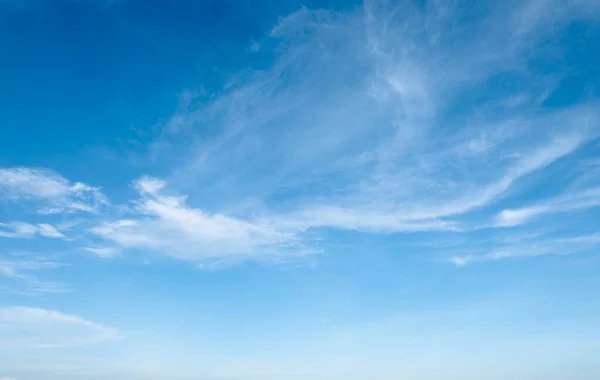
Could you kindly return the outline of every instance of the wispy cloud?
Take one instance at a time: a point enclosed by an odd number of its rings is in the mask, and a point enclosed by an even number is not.
[[[27,255],[4,255],[0,260],[0,277],[5,285],[5,290],[10,293],[14,294],[31,295],[38,295],[48,293],[55,293],[70,292],[69,286],[63,283],[43,280],[38,277],[35,273],[40,271],[44,271],[64,267],[63,263],[43,257],[38,257]]]
[[[463,266],[471,263],[501,260],[544,255],[562,255],[583,252],[600,245],[600,234],[595,234],[561,238],[550,238],[527,241],[523,243],[500,244],[495,247],[491,248],[490,252],[479,254],[469,254],[452,256],[448,261],[458,266]]]
[[[24,307],[5,307],[0,309],[0,349],[37,348],[57,348],[92,344],[119,338],[118,331],[114,328],[89,321],[77,316],[44,309]]]
[[[19,167],[21,168],[0,168],[0,199],[12,201],[31,201],[40,202],[41,206],[38,212],[42,214],[51,214],[63,212],[93,212],[99,206],[107,204],[107,200],[100,189],[78,182],[73,183],[61,176],[49,170],[43,169]]]
[[[482,208],[495,201],[501,195],[508,190],[515,181],[535,171],[543,168],[558,159],[573,152],[583,140],[580,135],[569,135],[555,138],[552,142],[533,151],[526,156],[520,158],[505,170],[504,174],[488,183],[476,184],[467,182],[463,184],[454,183],[455,191],[449,193],[446,187],[432,193],[425,188],[417,189],[408,196],[402,193],[397,197],[392,194],[379,194],[379,198],[384,204],[376,205],[368,192],[355,194],[346,203],[345,208],[335,208],[320,206],[301,211],[301,215],[294,214],[292,219],[300,223],[305,222],[307,227],[333,227],[363,230],[398,231],[449,229],[458,228],[455,223],[439,220],[439,218],[450,217],[468,213],[478,208]],[[372,210],[377,208],[383,208],[378,214]],[[309,216],[308,220],[300,215]],[[393,184],[395,188],[401,184]]]
[[[0,237],[11,238],[29,238],[35,235],[39,231],[35,226],[28,223],[18,222],[14,222],[12,223],[4,224],[0,224]]]
[[[234,256],[255,255],[260,257],[277,256],[290,249],[299,247],[294,245],[295,236],[278,229],[270,224],[258,221],[254,222],[240,220],[220,214],[210,214],[198,209],[190,208],[185,201],[185,197],[164,195],[165,182],[149,177],[143,177],[134,183],[140,194],[140,199],[135,202],[135,219],[125,219],[100,225],[89,229],[93,233],[124,248],[140,248],[156,250],[180,258],[188,260]],[[87,249],[98,254],[107,253],[106,249]]]
[[[550,214],[561,213],[585,210],[589,208],[595,208],[600,206],[600,188],[591,188],[584,191],[574,193],[570,192],[564,195],[553,198],[549,200],[539,202],[533,205],[521,208],[513,209],[506,209],[501,211],[496,218],[499,226],[516,226],[525,223],[545,214]]]
[[[542,103],[561,78],[535,70],[530,63],[551,53],[542,48],[531,50],[547,37],[556,35],[572,20],[589,18],[585,10],[596,8],[586,2],[564,6],[565,13],[558,17],[542,4],[494,4],[485,9],[433,2],[422,8],[409,1],[394,3],[366,0],[363,8],[356,12],[340,13],[304,8],[280,21],[268,35],[269,44],[279,46],[273,65],[265,70],[249,70],[233,78],[224,91],[197,100],[197,106],[180,110],[166,126],[158,155],[174,156],[165,146],[180,148],[182,140],[194,142],[185,155],[185,161],[166,181],[170,187],[191,195],[185,201],[198,212],[225,215],[246,222],[260,221],[297,239],[307,232],[328,229],[345,229],[376,233],[427,231],[468,231],[484,226],[507,226],[540,210],[505,211],[494,220],[490,210],[520,191],[537,189],[536,178],[547,177],[551,167],[577,155],[589,141],[598,137],[600,116],[596,101],[560,109],[542,108]],[[468,20],[458,28],[453,21],[464,15]],[[468,18],[468,12],[481,12],[480,17]]]
[[[557,109],[543,103],[556,89],[562,75],[540,70],[536,62],[560,59],[542,43],[561,34],[572,20],[585,20],[600,8],[588,1],[493,2],[486,6],[435,1],[423,6],[412,1],[391,2],[368,0],[358,9],[342,12],[303,8],[279,21],[250,56],[273,53],[271,66],[234,73],[220,92],[184,92],[180,106],[149,149],[152,159],[172,164],[170,174],[161,179],[144,176],[134,182],[135,196],[125,205],[111,207],[98,188],[69,180],[43,169],[11,168],[0,170],[1,197],[11,200],[36,199],[47,203],[38,209],[39,217],[70,211],[95,211],[77,226],[79,248],[106,258],[135,248],[187,260],[229,260],[292,257],[322,251],[314,241],[332,231],[348,230],[374,234],[441,233],[470,234],[481,228],[519,227],[541,215],[576,210],[592,211],[598,200],[588,174],[571,170],[590,151],[590,142],[600,137],[600,106],[594,99]],[[6,230],[5,235],[60,237],[61,229],[37,222]],[[561,196],[543,201],[546,183],[554,181]],[[495,243],[488,247],[489,257],[509,257],[506,248]],[[455,263],[471,262],[470,256],[457,256]],[[554,12],[553,4],[565,12]]]
[[[43,223],[38,225],[39,232],[42,236],[50,238],[64,238],[64,236],[61,232],[57,230],[57,228],[51,225],[46,223]]]
[[[48,238],[65,238],[65,235],[58,230],[55,226],[47,223],[42,223],[35,225],[23,222],[14,222],[10,223],[0,223],[0,237],[9,238],[31,238],[39,234],[41,236]]]
[[[85,247],[84,250],[92,253],[100,257],[104,258],[108,258],[113,257],[119,254],[119,249],[112,247]]]

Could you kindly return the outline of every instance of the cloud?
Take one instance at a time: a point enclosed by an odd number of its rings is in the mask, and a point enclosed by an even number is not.
[[[40,234],[45,237],[52,238],[63,238],[64,236],[63,234],[56,229],[57,228],[47,223],[43,223],[38,225],[39,231]]]
[[[533,58],[528,47],[514,46],[515,35],[505,28],[506,21],[521,12],[520,8],[500,10],[460,28],[448,27],[466,9],[434,3],[423,10],[405,1],[396,6],[377,1],[366,1],[362,11],[343,14],[304,8],[282,20],[270,33],[271,42],[283,46],[270,69],[242,74],[211,101],[173,116],[182,137],[195,142],[185,156],[191,158],[167,180],[172,186],[190,191],[202,208],[237,208],[232,203],[256,200],[268,210],[250,210],[272,215],[272,208],[288,211],[283,217],[306,227],[328,227],[382,232],[447,228],[452,222],[438,219],[460,215],[492,205],[520,180],[573,153],[594,136],[599,126],[596,103],[568,109],[539,111],[539,96],[553,88],[536,73],[522,68]],[[489,83],[504,75],[514,90],[503,92]],[[505,102],[513,100],[517,92],[520,97],[518,110],[506,110]],[[471,96],[486,97],[486,101],[472,104],[459,100]],[[481,28],[491,31],[481,34],[467,32]],[[218,133],[202,136],[208,126]],[[535,24],[531,22],[532,31],[540,30]],[[448,117],[454,111],[461,116]],[[170,140],[177,142],[176,132]]]
[[[47,169],[19,167],[15,168],[0,168],[0,199],[12,201],[34,201],[46,203],[48,206],[40,208],[38,212],[42,214],[53,214],[63,212],[94,212],[98,206],[107,204],[107,199],[99,189],[79,182],[74,183]]]
[[[388,199],[387,211],[372,212],[378,205],[374,204],[367,194],[358,194],[349,202],[350,206],[338,207],[318,206],[306,209],[290,217],[297,223],[304,223],[303,228],[318,227],[332,227],[372,231],[396,231],[445,230],[460,229],[455,223],[439,220],[441,218],[461,215],[486,206],[494,201],[505,192],[519,179],[535,171],[543,168],[555,161],[573,152],[585,140],[579,135],[558,136],[548,144],[540,147],[528,155],[517,160],[500,178],[474,188],[468,183],[464,184],[462,190],[458,185],[456,194],[447,195],[446,189],[441,189],[440,194],[426,197],[422,191],[402,200],[402,193],[398,199]],[[402,205],[394,210],[393,204]],[[363,205],[356,206],[362,200]],[[505,215],[505,217],[514,217],[514,215]]]
[[[70,291],[70,289],[65,283],[41,280],[35,273],[41,271],[54,269],[63,267],[65,264],[43,257],[34,257],[26,255],[10,255],[0,258],[0,278],[4,278],[5,287],[6,291],[13,294],[30,295],[37,295],[49,293],[61,293]]]
[[[557,238],[556,237],[541,239],[523,243],[503,244],[490,249],[490,252],[482,254],[474,254],[458,255],[450,257],[448,261],[459,267],[474,263],[512,259],[526,257],[546,255],[562,255],[582,252],[597,247],[600,243],[600,234],[596,233],[595,234]]]
[[[504,203],[523,192],[539,190],[538,180],[552,178],[554,169],[575,160],[600,133],[600,112],[596,100],[561,108],[544,107],[542,103],[555,89],[561,77],[537,70],[536,63],[556,56],[541,43],[561,33],[571,20],[588,20],[587,10],[597,9],[586,2],[560,6],[565,12],[558,15],[544,4],[558,4],[553,0],[524,3],[497,2],[485,7],[433,1],[423,7],[412,1],[389,2],[367,0],[362,7],[345,13],[304,8],[280,20],[260,42],[260,53],[273,52],[273,64],[235,73],[219,92],[186,96],[151,148],[151,157],[175,165],[171,173],[163,178],[142,177],[134,183],[137,194],[126,213],[104,217],[88,230],[101,241],[86,250],[104,256],[130,249],[148,250],[187,260],[296,256],[321,251],[313,241],[333,231],[348,230],[376,234],[403,233],[469,233],[478,229],[520,225],[544,213],[575,207],[575,200],[560,205],[542,203],[522,208],[507,207]]]
[[[497,215],[496,219],[499,226],[514,226],[522,224],[527,221],[538,215],[547,211],[547,208],[543,207],[527,207],[529,208],[515,209],[507,209],[502,211]]]
[[[9,238],[31,238],[39,234],[40,235],[47,238],[66,238],[56,227],[46,223],[35,225],[23,222],[13,222],[11,223],[0,223],[0,237]]]
[[[66,314],[51,310],[25,307],[5,307],[0,309],[0,349],[34,348],[54,348],[67,347],[91,344],[118,339],[119,337],[118,331],[114,328],[86,320],[78,316]]]
[[[539,202],[535,205],[516,209],[507,209],[503,210],[496,216],[496,220],[499,226],[517,226],[525,223],[545,214],[552,214],[579,211],[585,210],[591,208],[595,208],[600,206],[600,188],[590,188],[583,191],[573,193],[572,192],[547,200]]]
[[[15,197],[28,196],[40,198],[56,198],[66,196],[71,193],[71,186],[69,182],[62,177],[49,171],[40,169],[18,168],[0,169],[0,182],[3,186],[3,190],[7,191],[9,196]]]
[[[34,236],[38,232],[38,228],[28,223],[18,222],[14,222],[6,224],[4,223],[0,224],[0,237],[11,238],[29,238]]]
[[[16,380],[16,378],[8,377],[4,377],[0,378],[0,380]]]
[[[592,190],[590,176],[570,170],[589,152],[590,143],[600,136],[600,107],[596,100],[586,100],[572,106],[551,107],[543,103],[560,87],[561,75],[538,69],[540,61],[567,65],[544,41],[557,39],[572,20],[585,20],[599,8],[583,0],[569,5],[553,0],[527,2],[494,2],[485,6],[454,2],[431,1],[425,7],[415,1],[392,2],[368,0],[359,8],[342,12],[303,8],[282,19],[260,40],[260,51],[248,52],[249,68],[233,74],[220,91],[184,92],[177,112],[168,120],[149,149],[149,158],[172,168],[164,177],[141,176],[134,183],[135,195],[125,205],[111,205],[98,188],[68,180],[48,170],[25,168],[1,169],[0,193],[4,199],[44,201],[36,210],[41,219],[65,212],[90,211],[75,228],[78,248],[105,258],[133,250],[169,255],[178,259],[227,261],[295,257],[322,251],[317,241],[342,230],[374,234],[418,234],[428,239],[436,234],[463,234],[467,241],[477,229],[522,226],[542,215],[577,210],[590,211],[597,198],[583,194]],[[4,237],[61,236],[65,230],[47,223],[5,225]],[[525,203],[523,194],[546,194],[546,183],[564,181],[555,192],[565,191],[559,198]],[[495,242],[485,248],[499,258],[511,255]],[[261,58],[254,69],[252,58],[266,54],[274,59],[269,65]],[[456,255],[455,264],[468,263],[471,256]],[[557,14],[549,4],[565,11]]]
[[[303,235],[312,230],[328,228],[353,230],[378,233],[432,231],[460,231],[474,227],[447,218],[468,213],[493,203],[519,179],[533,172],[544,168],[555,161],[574,152],[585,139],[583,134],[570,133],[566,135],[553,137],[549,142],[512,161],[500,178],[480,186],[464,197],[458,191],[454,197],[443,194],[426,197],[420,192],[402,199],[387,198],[383,204],[374,203],[368,193],[358,193],[341,200],[340,205],[333,203],[317,205],[301,204],[296,211],[280,213],[267,213],[251,219],[239,219],[216,213],[210,213],[188,206],[184,196],[168,196],[162,193],[167,186],[167,181],[144,176],[134,183],[141,197],[135,203],[135,218],[102,223],[88,231],[123,248],[149,249],[187,260],[218,259],[237,257],[244,259],[259,259],[274,256],[284,257],[316,252],[317,248],[309,249]],[[506,226],[531,216],[534,210],[528,212],[506,211],[501,214],[498,226]],[[115,250],[104,248],[85,248],[91,252],[105,256],[113,255]],[[470,259],[458,258],[454,262],[466,264]],[[468,185],[463,191],[466,195],[471,190]]]
[[[134,183],[141,197],[135,203],[136,219],[124,219],[113,222],[106,222],[90,229],[90,232],[123,248],[140,248],[160,251],[181,259],[195,260],[236,256],[249,256],[259,258],[279,255],[288,250],[301,247],[293,246],[296,239],[294,234],[280,230],[268,223],[257,221],[246,221],[233,218],[220,214],[212,214],[187,206],[185,197],[170,196],[162,193],[165,182],[154,178],[144,177]],[[100,248],[87,248],[88,251],[98,254],[112,253],[112,249]]]
[[[118,255],[119,251],[118,249],[110,247],[86,247],[83,249],[94,254],[100,257],[106,258],[113,257],[117,255]]]
[[[597,1],[593,0],[578,0],[565,2],[560,0],[533,0],[528,2],[520,11],[512,17],[511,24],[515,34],[521,38],[525,35],[530,34],[539,35],[539,29],[545,29],[554,28],[558,24],[566,24],[574,18],[581,19],[594,19],[600,11],[600,7]]]

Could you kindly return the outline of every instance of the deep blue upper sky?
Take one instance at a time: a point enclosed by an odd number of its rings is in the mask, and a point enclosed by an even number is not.
[[[189,86],[200,83],[210,92],[219,90],[232,73],[246,68],[249,63],[260,65],[261,61],[250,57],[249,48],[254,39],[260,40],[281,17],[297,10],[301,5],[312,6],[306,2],[283,1],[273,4],[245,1],[129,1],[103,5],[101,1],[82,1],[59,0],[50,2],[44,1],[21,2],[28,4],[15,5],[5,1],[2,5],[1,21],[2,55],[0,78],[3,84],[1,94],[4,111],[1,116],[10,138],[2,141],[2,149],[19,149],[34,144],[35,150],[43,157],[62,151],[70,151],[81,145],[105,145],[117,148],[120,140],[141,139],[136,129],[145,130],[172,113],[178,102],[177,95]],[[356,4],[328,1],[317,6],[353,8]],[[40,138],[32,141],[29,137],[31,126],[35,126]],[[35,103],[35,113],[30,109]]]

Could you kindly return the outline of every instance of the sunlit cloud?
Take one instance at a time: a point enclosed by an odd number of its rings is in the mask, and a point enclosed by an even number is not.
[[[0,168],[0,199],[16,202],[35,202],[40,205],[39,214],[54,214],[64,212],[94,212],[98,206],[106,204],[107,200],[99,189],[79,182],[72,183],[58,174],[46,169],[18,167],[19,168]]]

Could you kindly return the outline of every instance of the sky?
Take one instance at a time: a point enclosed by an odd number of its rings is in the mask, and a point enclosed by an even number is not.
[[[0,0],[0,380],[159,380],[399,380],[600,379],[600,251],[600,3],[596,0],[469,1],[465,0],[284,0],[280,1],[218,0]]]

